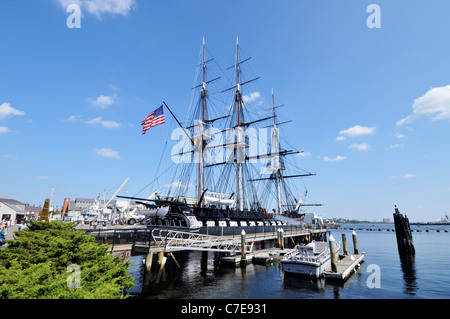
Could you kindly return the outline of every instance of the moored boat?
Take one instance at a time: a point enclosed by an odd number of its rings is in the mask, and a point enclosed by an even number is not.
[[[331,256],[328,242],[323,242],[313,241],[306,245],[298,245],[291,251],[285,254],[281,261],[285,273],[292,274],[301,275],[318,278],[322,276],[324,271],[331,269]],[[339,243],[336,243],[336,253],[340,248]]]

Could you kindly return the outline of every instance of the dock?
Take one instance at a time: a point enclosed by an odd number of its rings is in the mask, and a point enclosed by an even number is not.
[[[290,249],[282,249],[275,247],[272,248],[264,249],[254,251],[246,254],[246,262],[249,263],[262,264],[266,264],[271,263],[275,261],[279,261],[286,252],[290,251]],[[237,254],[232,256],[224,256],[220,258],[220,261],[226,265],[233,266],[233,265],[237,267],[241,265],[242,258],[242,254]]]
[[[241,240],[240,231],[250,229],[241,227],[233,227],[236,228],[231,235],[221,235],[220,232],[216,235],[200,233],[185,232],[166,229],[103,229],[86,231],[97,239],[95,240],[100,244],[111,244],[111,254],[116,255],[120,255],[125,251],[133,251],[133,254],[143,254],[165,252],[173,252],[185,250],[195,250],[206,251],[227,252],[231,255],[235,255],[241,251]],[[277,242],[279,246],[280,244],[291,244],[301,239],[310,239],[323,240],[326,236],[327,229],[306,229],[299,227],[282,225],[270,227],[255,227],[258,231],[246,234],[246,249],[247,253],[252,252],[253,243],[260,243],[262,249],[273,246],[264,244]],[[283,236],[280,238],[276,230],[284,228]]]
[[[225,256],[220,258],[220,260],[223,264],[237,267],[241,264],[242,260],[242,255],[238,254],[240,255],[229,256]],[[247,263],[251,263],[253,261],[254,255],[251,253],[247,254],[246,255],[246,261]]]
[[[343,281],[347,280],[350,276],[352,274],[357,270],[363,261],[365,254],[364,252],[361,254],[357,254],[341,255],[341,258],[336,262],[337,269],[337,273],[330,270],[324,271],[324,275],[326,279]]]

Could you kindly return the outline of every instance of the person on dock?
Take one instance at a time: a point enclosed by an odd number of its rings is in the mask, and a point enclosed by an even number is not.
[[[24,220],[21,220],[23,221],[19,224],[18,228],[19,232],[21,230],[26,230],[28,227],[28,222]]]
[[[0,226],[0,250],[2,247],[6,242],[6,236],[8,235],[7,230],[3,229],[5,228],[4,226]]]

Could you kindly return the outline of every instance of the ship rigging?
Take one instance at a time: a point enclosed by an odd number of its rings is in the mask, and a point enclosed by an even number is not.
[[[201,71],[201,83],[191,89],[196,90],[200,89],[198,102],[189,117],[190,121],[183,126],[166,103],[162,103],[173,116],[180,127],[182,142],[179,151],[171,154],[171,158],[175,162],[172,182],[167,195],[158,195],[151,200],[134,197],[119,197],[137,200],[151,211],[148,215],[149,225],[167,225],[179,227],[220,226],[231,226],[235,225],[248,226],[280,223],[278,216],[297,218],[301,217],[300,208],[304,206],[319,206],[320,204],[303,204],[308,190],[299,193],[290,180],[316,175],[302,170],[298,174],[284,175],[288,156],[303,153],[295,150],[283,148],[280,142],[279,126],[290,122],[278,122],[274,94],[272,89],[270,114],[253,120],[253,115],[260,115],[262,110],[248,112],[247,103],[250,99],[243,92],[244,88],[260,78],[244,79],[242,65],[252,58],[241,59],[239,41],[236,41],[235,63],[226,70],[234,69],[232,86],[220,91],[221,95],[232,93],[231,104],[220,100],[220,107],[210,100],[209,84],[221,79],[221,76],[208,78],[208,65],[215,59],[207,59],[205,42],[203,38],[201,54],[201,61],[198,65]],[[272,212],[267,210],[269,199],[275,195],[275,207]],[[214,119],[211,114],[219,114]],[[158,215],[158,210],[165,213]],[[161,211],[162,206],[168,208]]]

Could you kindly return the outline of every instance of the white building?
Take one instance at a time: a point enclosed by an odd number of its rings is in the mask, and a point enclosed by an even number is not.
[[[23,203],[13,199],[10,199],[0,198],[0,220],[3,221],[3,220],[10,221],[13,223],[17,220],[17,222],[21,221],[25,216],[25,208],[26,204]]]

